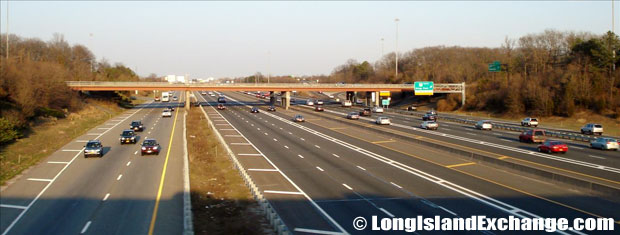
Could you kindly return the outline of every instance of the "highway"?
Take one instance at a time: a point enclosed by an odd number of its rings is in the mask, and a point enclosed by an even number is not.
[[[215,110],[216,97],[203,97],[196,93],[206,104],[203,108],[214,121],[217,129],[253,178],[265,181],[258,184],[290,230],[300,233],[307,231],[326,233],[333,232],[360,233],[352,227],[352,220],[358,216],[400,217],[431,216],[438,215],[444,217],[467,217],[473,215],[486,215],[492,217],[562,217],[571,218],[612,217],[617,222],[620,218],[618,204],[557,185],[482,165],[470,163],[445,152],[403,140],[397,140],[373,130],[376,126],[367,122],[362,126],[351,125],[334,120],[343,117],[325,112],[320,115],[305,111],[279,109],[275,112],[267,112],[264,101],[251,96],[235,92],[226,92],[228,110]],[[296,114],[302,114],[307,118],[305,123],[295,123],[290,120]],[[255,114],[248,112],[252,106],[260,107],[262,112]],[[306,208],[303,213],[290,208]]]
[[[158,234],[179,234],[183,232],[183,165],[184,149],[183,128],[184,118],[182,109],[174,113],[172,118],[161,118],[161,112],[164,106],[179,104],[175,102],[167,103],[155,103],[149,101],[111,119],[73,140],[27,171],[13,183],[4,189],[0,197],[0,230],[3,234],[146,234],[150,232]],[[137,133],[139,137],[137,144],[119,145],[119,133],[128,128],[132,120],[142,120],[146,130]],[[83,147],[88,139],[99,139],[104,146],[104,154],[102,158],[83,158]],[[158,155],[140,156],[140,143],[146,138],[154,138],[161,144],[162,152]]]

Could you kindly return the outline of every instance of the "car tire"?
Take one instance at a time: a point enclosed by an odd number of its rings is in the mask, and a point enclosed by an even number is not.
[[[537,149],[538,152],[542,152],[542,150],[539,146]]]

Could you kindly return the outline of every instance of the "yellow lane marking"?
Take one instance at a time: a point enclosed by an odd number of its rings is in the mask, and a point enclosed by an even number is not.
[[[174,135],[174,132],[178,115],[178,110],[175,115],[175,117],[172,129],[168,146],[165,160],[161,176],[160,183],[157,195],[149,228],[149,230],[148,234],[151,235],[153,234],[158,211],[159,204],[161,197],[162,192],[165,179],[166,171],[170,153],[172,147],[172,143]]]
[[[377,144],[386,143],[397,142],[394,140],[386,140],[382,141],[376,141],[370,143]]]
[[[502,156],[497,159],[506,159],[511,157],[506,156]]]
[[[418,156],[392,148],[388,147],[384,145],[380,145],[381,147],[409,156],[443,167],[477,178],[515,191],[534,197],[547,201],[551,203],[565,207],[571,209],[593,216],[601,218],[605,218],[604,217],[572,206],[561,203],[535,194],[531,193],[494,181],[475,175],[459,170],[455,168],[449,168],[438,163]],[[368,141],[362,139],[355,136],[350,135],[340,131],[335,131],[345,135],[357,139],[368,142]]]
[[[331,130],[337,130],[342,129],[346,129],[346,127],[335,127],[333,128],[328,128]]]
[[[460,164],[448,165],[444,167],[451,168],[463,166],[473,165],[477,163],[474,162],[470,162],[466,163],[462,163]]]

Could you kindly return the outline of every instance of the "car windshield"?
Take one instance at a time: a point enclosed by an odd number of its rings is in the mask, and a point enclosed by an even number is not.
[[[134,123],[133,121],[131,125],[134,126],[140,125],[140,122],[134,121]]]
[[[89,148],[94,148],[99,147],[99,143],[97,142],[91,142],[87,143],[86,147]]]
[[[553,146],[556,145],[561,145],[564,143],[557,141],[553,141],[549,142],[549,145]]]
[[[156,141],[157,140],[145,140],[143,144],[146,145],[155,145],[157,144]]]
[[[121,134],[124,136],[129,136],[133,135],[133,131],[125,131]]]
[[[544,132],[542,131],[536,131],[535,130],[534,135],[544,135]]]
[[[597,128],[602,128],[602,125],[598,124],[595,124],[594,127]]]
[[[532,118],[532,119],[529,120],[531,121],[537,121],[537,119],[536,118]]]

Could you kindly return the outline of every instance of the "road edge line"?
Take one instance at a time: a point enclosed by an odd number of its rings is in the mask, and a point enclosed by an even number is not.
[[[189,167],[188,159],[187,138],[186,119],[188,114],[187,110],[185,110],[183,122],[183,130],[184,152],[184,164],[183,169],[184,175],[183,179],[184,183],[183,200],[184,206],[183,211],[184,209],[184,235],[194,235],[192,209],[190,193]]]

